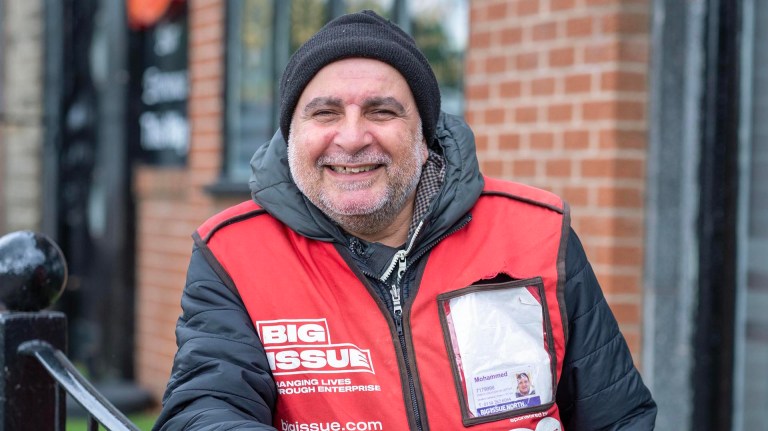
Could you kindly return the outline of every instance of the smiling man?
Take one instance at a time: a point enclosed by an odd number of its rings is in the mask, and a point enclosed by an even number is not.
[[[332,20],[293,54],[280,82],[280,130],[252,156],[252,199],[212,217],[197,230],[177,330],[178,350],[156,429],[172,430],[267,429],[292,430],[530,430],[646,430],[654,427],[656,407],[639,374],[575,233],[569,227],[568,207],[557,195],[523,185],[485,177],[479,171],[472,132],[463,120],[440,112],[440,93],[434,73],[412,39],[397,26],[368,10]]]
[[[427,146],[422,134],[419,113],[406,81],[396,69],[378,60],[351,58],[332,63],[320,70],[303,91],[292,119],[288,144],[289,167],[298,188],[314,204],[349,233],[369,242],[379,242],[393,247],[404,244],[412,214],[415,191],[421,177],[422,167],[428,156]]]

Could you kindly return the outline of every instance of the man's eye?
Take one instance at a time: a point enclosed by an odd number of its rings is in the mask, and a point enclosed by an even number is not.
[[[321,111],[317,111],[312,114],[312,118],[313,118],[319,121],[329,121],[335,118],[336,118],[337,114],[335,111],[327,110],[319,110]]]
[[[368,113],[368,117],[373,120],[378,121],[386,120],[394,118],[397,116],[395,112],[388,110],[375,110]]]

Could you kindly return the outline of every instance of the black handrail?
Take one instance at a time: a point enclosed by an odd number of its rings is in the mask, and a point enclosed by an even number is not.
[[[96,390],[94,386],[81,375],[68,359],[64,353],[44,341],[38,340],[33,340],[22,343],[17,350],[21,354],[35,357],[48,372],[65,390],[71,396],[90,414],[92,418],[111,431],[140,431],[133,423],[102,395]]]

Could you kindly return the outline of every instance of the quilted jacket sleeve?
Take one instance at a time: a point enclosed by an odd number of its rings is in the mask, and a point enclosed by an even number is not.
[[[181,303],[182,313],[177,323],[176,334],[178,348],[169,382],[163,400],[163,408],[154,430],[275,430],[270,424],[277,394],[264,351],[253,325],[238,296],[228,289],[209,264],[199,248],[193,250]]]
[[[608,305],[576,234],[571,230],[566,249],[566,277],[565,298],[569,327],[569,338],[566,348],[562,374],[556,396],[565,430],[654,430],[657,407],[635,366],[626,342]]]

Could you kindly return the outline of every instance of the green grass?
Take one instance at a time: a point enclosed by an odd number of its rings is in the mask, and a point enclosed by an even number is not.
[[[142,431],[150,431],[157,417],[155,414],[134,414],[127,417]],[[66,431],[88,431],[88,422],[87,418],[72,418],[67,420],[66,427]],[[104,430],[104,426],[100,426],[99,430]]]

